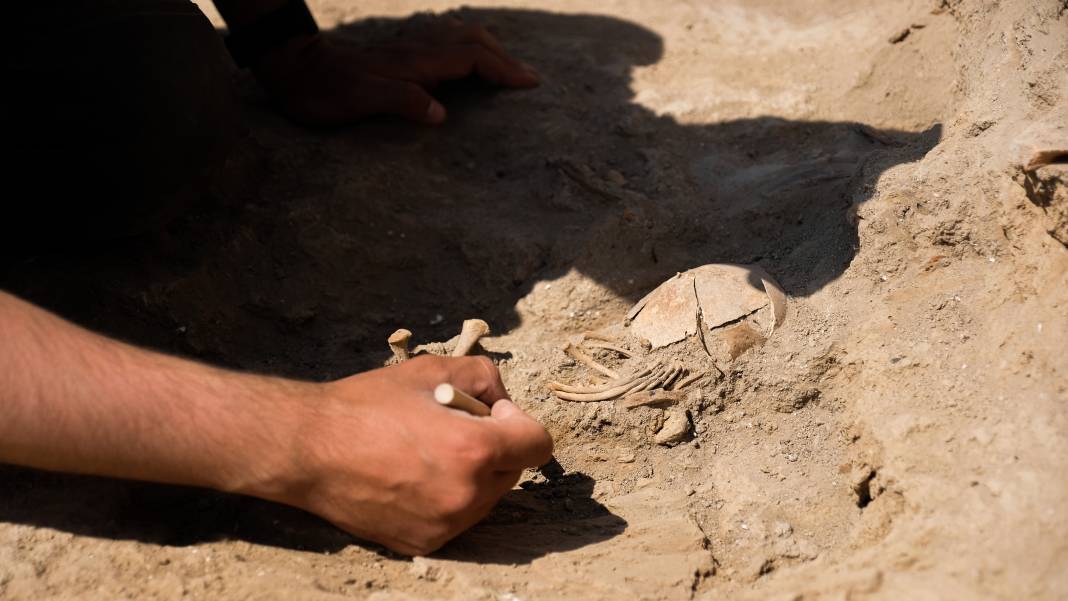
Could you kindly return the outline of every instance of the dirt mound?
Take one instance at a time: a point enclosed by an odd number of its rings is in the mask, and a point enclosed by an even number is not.
[[[545,76],[541,89],[501,94],[459,85],[443,91],[452,119],[439,130],[383,122],[329,135],[298,130],[269,113],[256,89],[242,78],[254,134],[230,166],[240,184],[219,182],[216,202],[172,228],[170,243],[135,241],[100,251],[52,256],[10,268],[1,283],[88,325],[146,344],[227,365],[309,378],[328,378],[381,364],[390,356],[385,340],[398,326],[413,330],[416,343],[450,338],[464,318],[484,317],[499,335],[483,340],[515,398],[552,430],[567,476],[554,482],[532,472],[489,518],[430,559],[405,560],[362,544],[307,516],[269,504],[205,492],[11,470],[0,475],[0,596],[13,599],[51,597],[481,599],[1060,599],[1068,594],[1068,359],[1068,262],[1064,160],[1068,7],[1058,1],[901,0],[860,5],[844,0],[649,4],[626,2],[522,2],[524,9],[468,8],[460,15],[484,21]],[[788,316],[770,337],[697,382],[682,404],[688,435],[666,446],[655,439],[674,409],[559,401],[546,384],[579,373],[562,348],[577,333],[600,330],[625,335],[624,317],[633,303],[674,273],[711,262],[761,265],[789,295]],[[404,14],[427,4],[323,1],[315,3],[321,21],[348,35],[392,35]],[[706,351],[692,338],[667,348],[678,356],[700,357]],[[1041,165],[1029,165],[1035,151],[1052,150]]]

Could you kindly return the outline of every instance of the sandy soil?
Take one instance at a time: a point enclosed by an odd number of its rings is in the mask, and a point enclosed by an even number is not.
[[[382,121],[331,134],[304,131],[273,115],[245,75],[235,74],[246,101],[251,132],[205,206],[172,227],[169,237],[47,257],[10,269],[3,284],[84,324],[156,348],[245,369],[323,380],[383,364],[388,333],[403,325],[421,341],[448,340],[465,317],[484,317],[498,334],[484,342],[518,401],[552,430],[567,476],[551,484],[531,472],[488,519],[429,559],[393,557],[290,508],[203,491],[1,468],[0,598],[468,599],[1062,599],[1068,597],[1068,204],[1063,163],[1024,173],[1020,157],[1036,146],[1065,143],[1068,4],[1054,0],[744,1],[648,3],[547,0],[463,9],[463,16],[483,21],[545,76],[540,90],[512,94],[459,85],[444,92],[452,119],[439,130]],[[628,307],[665,277],[707,262],[759,263],[790,295],[787,321],[767,342],[732,361],[687,401],[694,438],[672,448],[652,442],[664,411],[561,402],[544,385],[575,370],[559,349],[568,337],[586,330],[619,328]],[[356,36],[389,36],[414,9],[452,9],[446,2],[313,2],[322,24]]]

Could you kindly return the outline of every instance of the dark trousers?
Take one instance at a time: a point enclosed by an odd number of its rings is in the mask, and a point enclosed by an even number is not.
[[[62,0],[18,3],[5,10],[6,48],[0,56],[5,90],[0,102],[7,152],[7,190],[0,201],[0,249],[38,250],[52,245],[138,233],[155,228],[181,212],[198,195],[223,162],[242,128],[232,86],[232,66],[218,34],[197,7],[187,0]]]

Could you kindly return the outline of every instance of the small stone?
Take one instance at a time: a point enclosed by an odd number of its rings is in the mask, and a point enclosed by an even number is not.
[[[617,458],[618,462],[626,464],[634,462],[636,458],[633,452],[621,453]]]
[[[773,531],[775,535],[781,538],[785,538],[790,536],[793,532],[792,526],[788,523],[783,521],[776,521],[773,525]]]
[[[668,415],[662,428],[655,434],[654,441],[658,444],[671,446],[682,442],[688,438],[690,434],[690,423],[685,411],[671,411]]]
[[[429,560],[423,557],[414,557],[409,572],[417,578],[432,582],[437,580],[439,576],[439,569],[431,564]]]

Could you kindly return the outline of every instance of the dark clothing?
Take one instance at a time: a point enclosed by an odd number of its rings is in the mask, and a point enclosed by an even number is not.
[[[5,49],[1,57],[5,89],[0,106],[8,148],[8,188],[0,221],[0,247],[35,248],[61,242],[117,236],[157,227],[202,192],[213,167],[222,164],[241,127],[232,85],[232,65],[219,36],[202,12],[188,0],[64,0],[21,3],[6,11]]]

